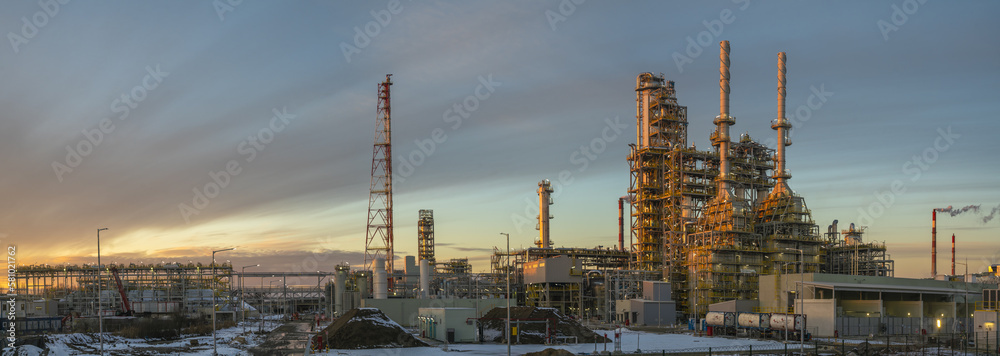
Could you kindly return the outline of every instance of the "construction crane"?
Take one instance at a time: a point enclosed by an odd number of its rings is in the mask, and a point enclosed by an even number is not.
[[[126,293],[120,278],[117,268],[113,265],[110,269],[112,273],[116,283],[118,291],[122,300],[123,306],[122,305],[123,311],[121,315],[125,315],[129,316],[134,315],[134,311],[132,309],[130,304]]]

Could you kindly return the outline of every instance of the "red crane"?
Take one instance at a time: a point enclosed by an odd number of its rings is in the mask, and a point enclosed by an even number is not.
[[[128,315],[130,316],[134,314],[130,304],[116,267],[112,266],[110,269],[112,273],[114,278],[121,298],[123,303],[123,315]]]

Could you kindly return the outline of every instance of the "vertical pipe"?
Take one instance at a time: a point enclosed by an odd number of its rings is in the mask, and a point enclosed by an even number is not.
[[[932,278],[936,278],[937,275],[936,262],[937,261],[936,256],[936,209],[932,211],[932,261],[931,265],[932,269]]]
[[[730,47],[728,41],[720,41],[720,112],[719,116],[716,120],[718,137],[716,139],[719,146],[720,162],[720,172],[719,197],[728,200],[731,196],[729,182],[730,163],[728,159],[729,151],[729,124],[731,120],[729,113],[730,74],[729,67],[730,62],[729,57]]]
[[[955,236],[953,233],[951,244],[951,274],[952,276],[956,275],[955,268],[956,263],[955,262]]]
[[[618,202],[618,214],[619,236],[618,238],[619,242],[619,250],[624,252],[624,221],[623,216],[624,204],[624,198],[620,198]]]

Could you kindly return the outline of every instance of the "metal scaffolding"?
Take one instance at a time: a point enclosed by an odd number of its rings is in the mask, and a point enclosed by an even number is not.
[[[431,266],[435,266],[434,232],[434,223],[433,210],[427,209],[421,209],[418,213],[417,229],[418,245],[418,260],[427,260]]]
[[[20,267],[14,277],[14,287],[16,295],[23,300],[43,299],[59,301],[57,315],[97,316],[99,312],[97,303],[99,288],[103,315],[123,314],[125,310],[122,292],[129,301],[131,309],[138,313],[196,313],[212,307],[212,294],[218,296],[223,309],[232,303],[232,280],[233,272],[231,264],[225,263],[207,266],[200,264],[132,264],[109,264],[102,266],[105,270],[98,281],[97,265],[66,265],[62,266],[34,265]],[[110,271],[116,268],[122,289]]]

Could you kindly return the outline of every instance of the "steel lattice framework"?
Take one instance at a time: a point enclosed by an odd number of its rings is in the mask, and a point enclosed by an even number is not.
[[[385,81],[378,85],[378,103],[375,129],[367,225],[364,266],[366,270],[373,270],[376,258],[384,258],[386,270],[392,273],[393,269],[393,217],[391,145],[391,113],[390,98],[391,74],[387,74]]]

